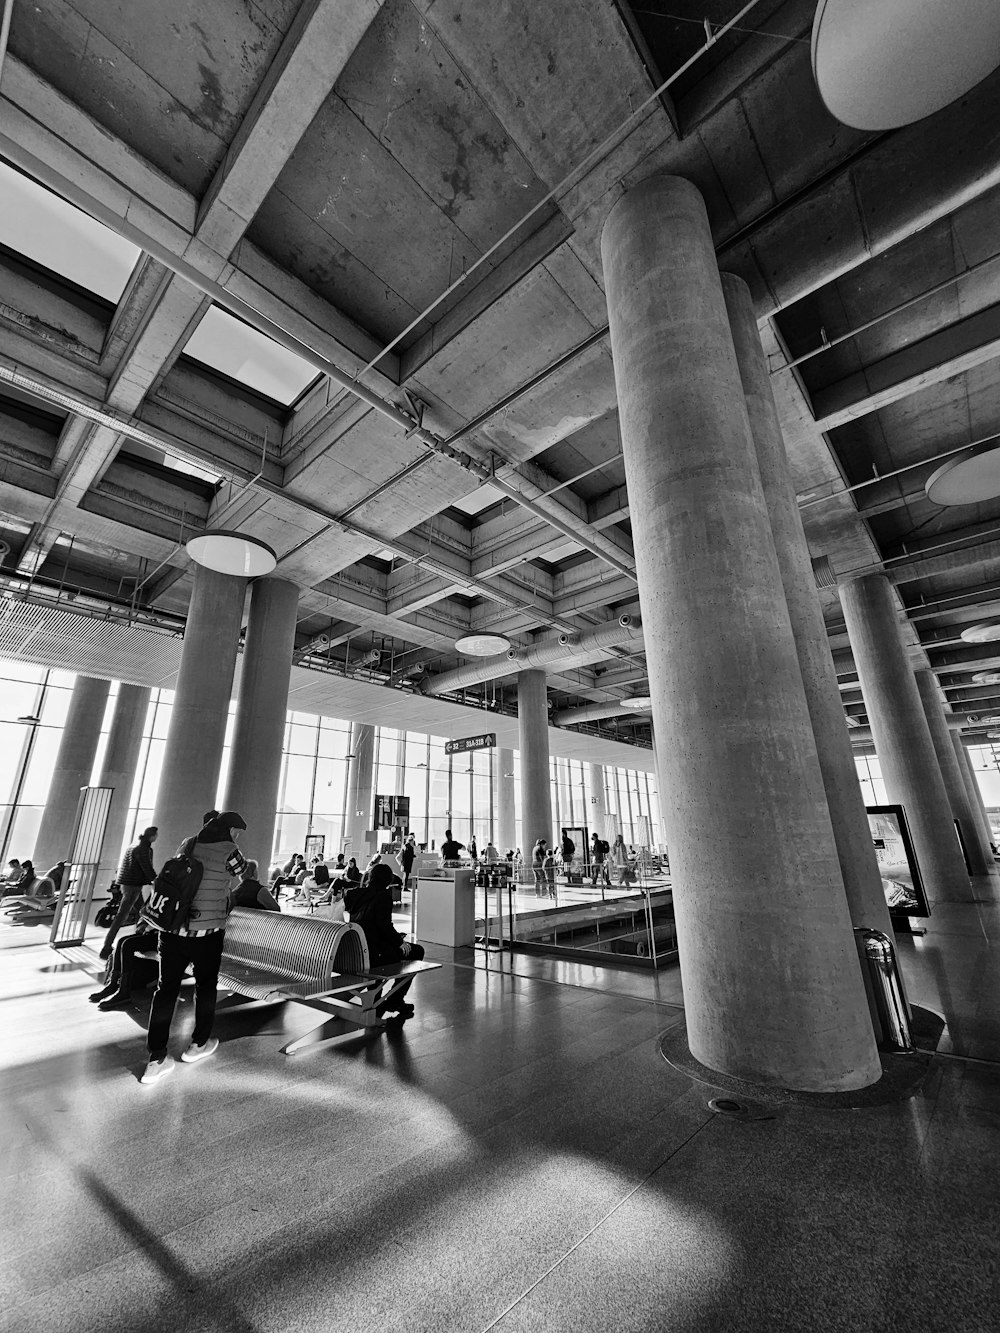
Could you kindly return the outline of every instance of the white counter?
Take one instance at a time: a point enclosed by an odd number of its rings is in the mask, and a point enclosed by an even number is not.
[[[418,942],[438,944],[453,948],[472,945],[474,941],[475,897],[475,873],[471,870],[456,869],[447,871],[434,877],[420,877],[417,882],[414,933]]]

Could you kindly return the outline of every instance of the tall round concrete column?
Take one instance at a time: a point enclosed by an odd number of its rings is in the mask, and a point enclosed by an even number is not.
[[[346,833],[349,840],[348,855],[358,858],[360,864],[367,851],[365,836],[371,829],[374,816],[374,755],[375,727],[368,724],[352,723],[347,790]]]
[[[824,618],[761,343],[749,288],[741,278],[723,273],[722,285],[778,560],[847,898],[853,924],[878,930],[894,938],[858,778]]]
[[[70,841],[82,787],[90,784],[111,682],[79,675],[75,683],[51,778],[48,795],[35,842],[32,859],[38,875],[59,861],[66,859],[70,851]]]
[[[972,890],[953,825],[950,805],[916,682],[901,639],[891,585],[883,573],[871,573],[841,584],[840,595],[855,664],[889,801],[904,807],[928,897],[934,901],[972,901]]]
[[[589,763],[589,774],[591,794],[591,806],[590,833],[597,832],[600,839],[606,838],[606,818],[607,810],[604,765],[596,763]]]
[[[149,687],[121,683],[119,687],[109,733],[107,747],[97,785],[113,788],[99,874],[99,887],[106,888],[106,879],[116,876],[125,840],[127,817],[151,691]],[[161,848],[156,847],[154,865],[162,862]]]
[[[553,833],[548,731],[548,712],[545,670],[540,669],[521,670],[517,676],[518,694],[519,747],[521,770],[521,804],[522,850],[526,865],[530,863],[531,851],[538,838],[545,838],[548,847],[553,845]]]
[[[704,203],[695,187],[681,178],[657,176],[630,190],[614,207],[603,229],[602,252],[636,562],[671,864],[689,1046],[694,1056],[712,1069],[758,1082],[806,1090],[844,1090],[868,1085],[881,1075],[830,819]]]
[[[497,813],[497,846],[501,854],[516,847],[516,821],[514,775],[514,751],[508,748],[499,748],[496,753]]]
[[[952,732],[951,737],[970,799],[970,803],[977,817],[982,834],[986,841],[987,849],[995,841],[979,783],[972,764],[971,758],[959,732]],[[992,863],[995,869],[995,861]]]
[[[230,763],[222,808],[240,811],[248,828],[242,839],[243,853],[258,860],[264,875],[271,862],[282,761],[290,675],[299,591],[296,584],[279,578],[260,578],[252,586]]]
[[[941,695],[936,675],[928,668],[919,668],[914,673],[916,682],[953,817],[959,824],[971,875],[987,875],[995,868],[988,843],[984,841],[977,813],[973,811],[969,798],[969,792],[962,774],[943,711]]]
[[[192,591],[153,821],[159,828],[157,851],[160,862],[174,855],[180,841],[201,829],[203,813],[215,805],[246,590],[246,580],[195,565]]]

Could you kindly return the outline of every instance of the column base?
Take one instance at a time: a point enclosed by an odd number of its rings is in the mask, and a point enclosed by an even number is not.
[[[726,1112],[726,1103],[735,1108],[728,1111],[734,1118],[761,1119],[783,1106],[796,1105],[822,1110],[856,1110],[879,1106],[906,1099],[914,1095],[925,1079],[945,1025],[944,1019],[933,1011],[911,1004],[911,1030],[918,1047],[910,1052],[878,1051],[883,1074],[875,1083],[863,1088],[842,1092],[811,1092],[756,1082],[722,1073],[705,1066],[691,1054],[683,1026],[672,1029],[659,1040],[660,1053],[669,1065],[695,1082],[725,1094],[725,1098],[711,1099],[722,1104],[712,1108]]]

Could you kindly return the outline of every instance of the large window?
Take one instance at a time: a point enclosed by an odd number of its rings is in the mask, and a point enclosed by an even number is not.
[[[446,755],[444,738],[376,727],[372,793],[409,796],[409,827],[420,842],[439,849],[448,828],[466,846],[474,835],[481,850],[490,839],[500,846],[498,791],[500,781],[514,781],[515,845],[524,848],[520,816],[520,756],[514,751],[513,779],[501,775],[499,749]],[[0,661],[0,832],[4,857],[30,855],[41,817],[75,679],[70,673]],[[252,852],[266,866],[304,849],[306,836],[323,834],[327,856],[342,849],[345,835],[351,723],[294,711],[287,715],[273,848],[253,847]],[[609,829],[597,830],[607,837],[619,828],[630,845],[659,841],[658,808],[651,774],[607,766],[603,770]],[[155,806],[173,697],[172,691],[152,690],[124,833],[128,842],[155,819]],[[551,762],[554,846],[561,827],[594,827],[590,764],[554,757]],[[216,803],[222,799],[230,759],[235,707],[230,708]],[[100,768],[118,686],[112,685],[93,776]]]

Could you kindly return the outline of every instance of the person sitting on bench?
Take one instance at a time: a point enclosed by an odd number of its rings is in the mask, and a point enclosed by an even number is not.
[[[89,1001],[96,1004],[103,1012],[130,1004],[133,988],[148,986],[158,978],[157,945],[157,932],[140,919],[134,933],[122,936],[117,941],[107,967],[104,987],[88,996]]]
[[[274,895],[259,882],[259,866],[257,860],[248,859],[240,877],[240,883],[230,896],[230,906],[262,910],[280,911],[280,907]]]
[[[394,877],[390,866],[380,862],[370,868],[362,885],[352,885],[346,891],[344,900],[351,922],[361,926],[367,941],[371,966],[423,960],[425,951],[421,945],[409,941],[394,927],[392,919],[392,884]],[[411,977],[408,982],[397,991],[392,1001],[393,1009],[405,1018],[413,1015],[413,1005],[400,1003],[412,982]]]

